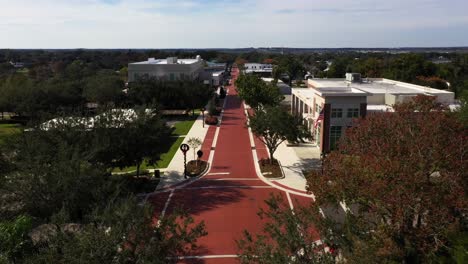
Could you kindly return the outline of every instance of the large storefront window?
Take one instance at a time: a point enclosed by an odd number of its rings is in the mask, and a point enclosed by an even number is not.
[[[332,150],[336,149],[336,146],[340,139],[342,134],[342,127],[340,126],[331,126],[330,131],[330,149]]]

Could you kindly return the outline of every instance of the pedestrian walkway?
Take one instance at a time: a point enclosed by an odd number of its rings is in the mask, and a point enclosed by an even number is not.
[[[163,189],[173,185],[179,184],[185,180],[184,175],[184,158],[183,154],[179,149],[177,151],[166,169],[162,170],[160,183],[158,185],[157,189]],[[185,137],[183,143],[187,143],[190,138],[198,138],[205,141],[212,141],[214,136],[213,130],[215,130],[215,127],[203,125],[203,118],[201,114],[194,123],[192,127],[188,133]],[[187,161],[192,160],[192,151],[187,152]],[[204,151],[205,155],[209,155],[209,151],[205,152],[202,144],[202,150]]]

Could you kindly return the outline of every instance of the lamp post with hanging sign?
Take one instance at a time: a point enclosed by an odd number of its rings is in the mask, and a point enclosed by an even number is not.
[[[183,152],[184,156],[184,178],[187,178],[187,172],[186,174],[187,169],[186,160],[186,154],[190,148],[189,145],[185,144],[183,144],[180,146],[180,150]]]

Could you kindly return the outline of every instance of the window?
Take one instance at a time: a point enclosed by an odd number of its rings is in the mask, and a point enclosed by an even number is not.
[[[331,111],[331,118],[342,118],[343,116],[343,109],[335,108],[334,107]]]
[[[338,143],[340,138],[341,138],[342,132],[342,127],[340,126],[331,126],[330,131],[330,149],[333,150],[336,148],[336,144]]]
[[[359,116],[359,109],[357,108],[353,108],[351,109],[347,109],[347,117],[350,118],[358,118]]]
[[[174,81],[175,79],[175,74],[174,73],[170,73],[170,81]]]
[[[308,112],[309,108],[307,104],[304,104],[304,113],[306,114],[310,113]]]
[[[316,113],[319,113],[320,115],[321,110],[322,110],[320,106],[318,105],[320,104],[316,104]]]

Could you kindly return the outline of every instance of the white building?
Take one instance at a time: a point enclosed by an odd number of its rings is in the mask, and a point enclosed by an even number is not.
[[[273,69],[273,65],[271,64],[251,63],[245,63],[244,68],[244,72],[247,73],[256,74],[260,75],[264,77],[270,77],[272,73]]]
[[[195,59],[179,59],[176,57],[172,57],[165,59],[160,59],[150,58],[146,61],[133,63],[128,63],[128,81],[133,82],[141,78],[155,78],[159,80],[175,81],[180,80],[198,80],[204,67],[204,62],[200,56]]]
[[[206,84],[214,87],[218,87],[223,85],[225,84],[228,77],[228,68],[227,63],[219,63],[207,62],[203,72],[200,75],[201,80]]]
[[[366,79],[362,80],[359,74],[347,74],[346,79],[312,79],[308,80],[308,88],[293,88],[291,108],[292,113],[302,116],[313,134],[317,144],[322,152],[328,152],[335,147],[335,145],[347,127],[351,126],[354,118],[364,117],[368,114],[380,112],[393,111],[393,106],[397,103],[407,102],[418,95],[426,95],[436,97],[437,102],[449,105],[455,104],[454,93],[449,91],[440,90],[422,86],[380,78]],[[315,129],[315,124],[318,119],[321,112],[323,113],[323,119]]]

